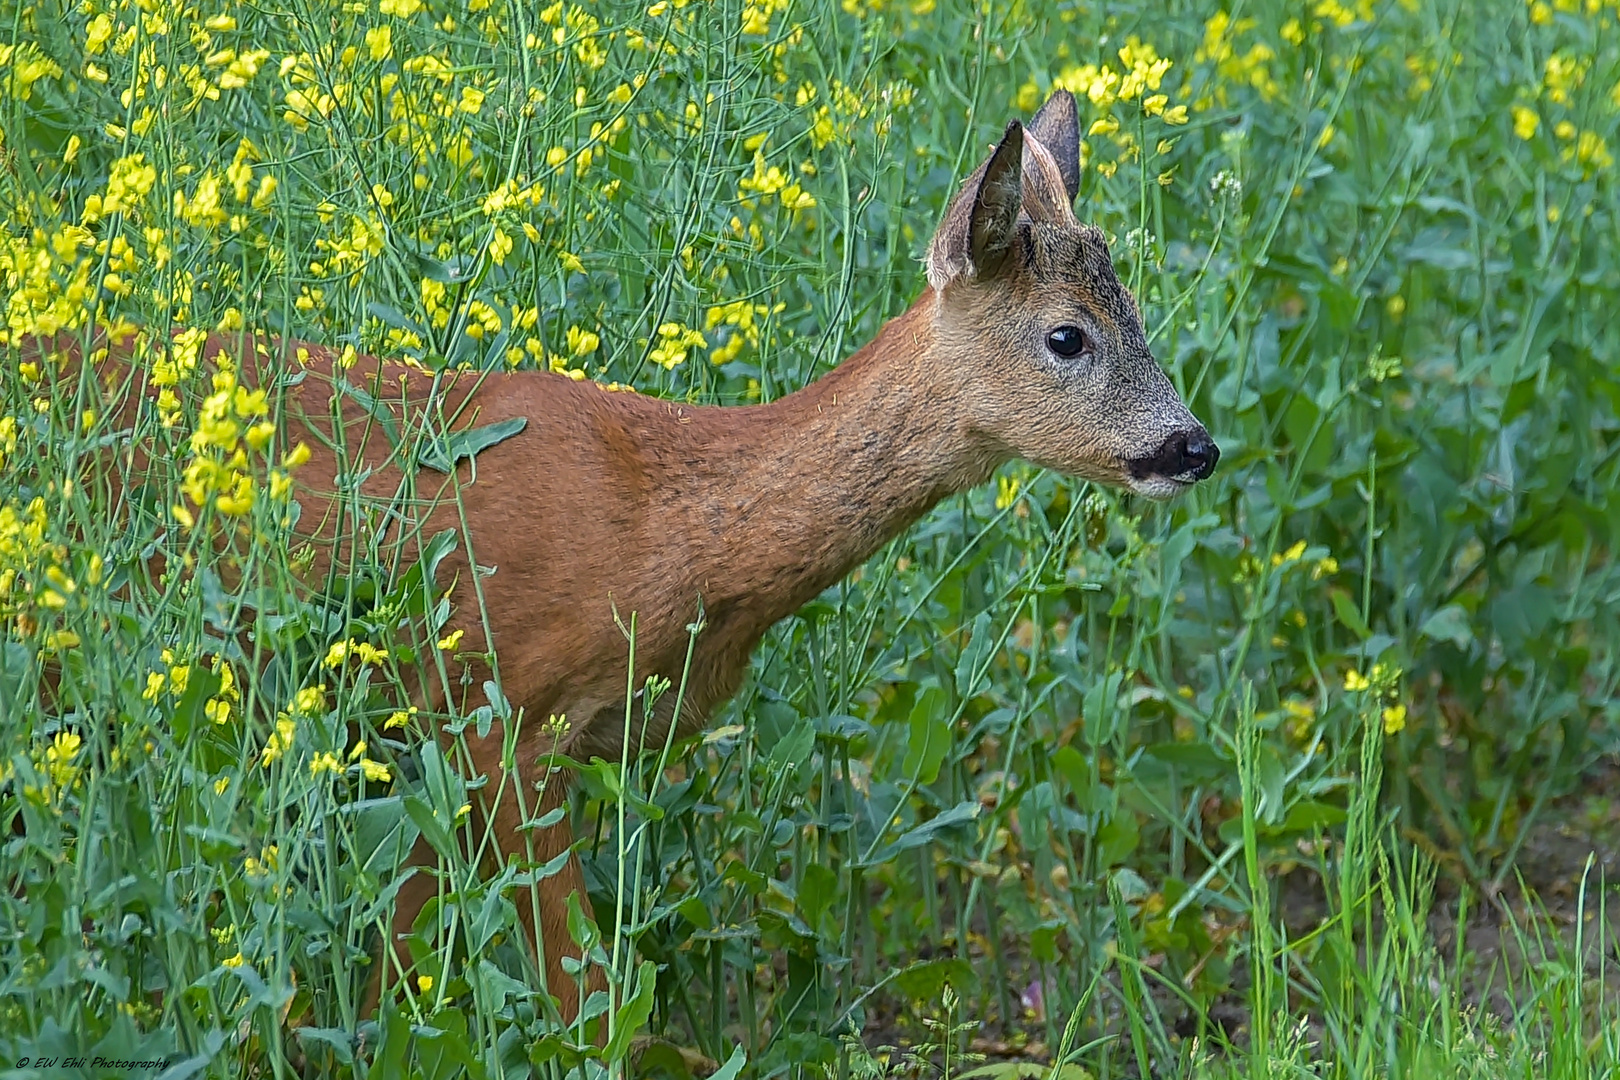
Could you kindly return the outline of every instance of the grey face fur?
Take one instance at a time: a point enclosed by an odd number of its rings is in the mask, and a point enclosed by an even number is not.
[[[928,278],[939,296],[935,332],[976,383],[974,426],[1013,456],[1156,498],[1175,495],[1212,472],[1219,453],[1205,428],[1193,417],[1149,350],[1134,299],[1118,280],[1102,232],[1079,223],[1071,210],[1079,179],[1078,117],[1072,96],[1059,91],[1042,108],[1026,129],[1015,120],[990,158],[968,180],[929,247]]]

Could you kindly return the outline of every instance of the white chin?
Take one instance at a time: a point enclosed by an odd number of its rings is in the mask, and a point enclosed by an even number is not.
[[[1165,500],[1175,497],[1193,486],[1194,480],[1189,473],[1186,479],[1154,475],[1144,478],[1128,478],[1127,483],[1128,489],[1137,494],[1156,500]]]

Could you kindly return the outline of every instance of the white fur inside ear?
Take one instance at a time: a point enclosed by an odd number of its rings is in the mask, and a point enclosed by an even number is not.
[[[976,271],[983,271],[1012,245],[1023,200],[1022,155],[1020,142],[1019,151],[1008,161],[994,161],[978,191],[972,211],[970,259]]]
[[[937,293],[943,291],[948,283],[960,275],[968,272],[971,268],[966,258],[953,259],[941,249],[943,245],[936,243],[931,245],[927,256],[924,260],[926,276],[929,284]]]

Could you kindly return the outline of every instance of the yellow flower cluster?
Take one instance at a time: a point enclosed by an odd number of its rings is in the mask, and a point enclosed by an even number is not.
[[[279,870],[279,849],[277,845],[270,845],[262,848],[259,857],[249,856],[245,858],[243,868],[245,875],[251,879],[267,879]],[[239,963],[241,954],[239,952],[237,958]]]
[[[236,374],[220,355],[221,366],[212,379],[213,392],[204,399],[189,444],[193,455],[185,470],[181,489],[199,510],[212,503],[222,514],[235,517],[247,514],[255,503],[257,484],[248,469],[247,449],[263,453],[275,434],[275,425],[263,419],[269,410],[264,390],[249,391],[237,383]],[[189,528],[187,508],[178,505],[173,512]]]
[[[156,704],[162,701],[171,705],[183,695],[191,685],[193,664],[181,660],[172,649],[165,648],[161,654],[162,668],[148,673],[142,696],[144,700]],[[240,705],[240,691],[232,665],[220,655],[214,655],[209,662],[209,669],[218,682],[218,686],[204,704],[204,715],[212,724],[221,725],[228,723]]]
[[[994,506],[999,511],[1006,510],[1018,502],[1022,486],[1021,480],[1017,477],[1002,475],[997,478],[997,493]]]
[[[261,753],[261,765],[266,768],[285,757],[292,749],[296,740],[299,719],[315,715],[325,707],[326,687],[323,683],[300,689],[294,696],[291,709],[278,713],[274,728]]]
[[[344,639],[333,643],[329,648],[323,662],[325,667],[336,670],[351,660],[359,666],[378,665],[388,658],[388,652],[367,642]]]
[[[311,759],[309,767],[312,776],[330,775],[340,776],[350,769],[358,772],[365,780],[377,783],[388,783],[392,778],[391,770],[385,765],[366,756],[367,745],[362,739],[348,752],[346,763],[340,760],[337,754],[329,751],[317,752]]]
[[[0,505],[0,615],[13,622],[19,637],[30,637],[38,627],[37,614],[65,610],[78,591],[78,582],[64,568],[70,560],[66,547],[48,539],[50,522],[44,497],[36,496],[25,506],[12,499]],[[100,555],[91,554],[84,576],[91,585],[99,584],[104,569]],[[78,639],[69,633],[53,642],[57,647],[71,647]],[[0,436],[11,425],[0,424]]]
[[[1132,35],[1118,52],[1122,67],[1118,72],[1109,63],[1076,65],[1064,69],[1053,81],[1054,88],[1067,90],[1090,101],[1093,106],[1105,112],[1119,102],[1140,101],[1143,111],[1150,116],[1159,116],[1172,125],[1187,123],[1188,118],[1186,105],[1170,106],[1168,96],[1157,92],[1173,63],[1170,59],[1159,57],[1152,45],[1143,43]]]
[[[708,349],[707,341],[701,332],[674,321],[660,324],[648,359],[670,371],[684,362],[693,348]]]
[[[738,198],[743,206],[753,209],[756,205],[755,195],[761,202],[774,196],[783,208],[793,211],[808,210],[818,205],[813,196],[803,189],[800,183],[777,166],[768,165],[761,150],[755,148],[753,159],[753,174],[738,180]]]
[[[1117,148],[1116,159],[1099,163],[1096,170],[1103,176],[1113,176],[1120,163],[1143,157],[1134,127],[1124,126],[1112,110],[1121,103],[1136,102],[1138,118],[1156,118],[1173,127],[1189,123],[1189,108],[1183,104],[1172,105],[1169,94],[1160,91],[1174,61],[1159,55],[1153,46],[1132,35],[1118,51],[1120,66],[1117,70],[1110,63],[1069,65],[1052,80],[1053,89],[1064,89],[1089,102],[1100,113],[1090,124],[1086,135],[1110,137]],[[1032,79],[1020,88],[1015,102],[1022,112],[1032,111],[1044,96],[1038,84]],[[1081,146],[1081,168],[1088,167],[1093,153],[1089,141]],[[1159,139],[1155,154],[1167,153],[1173,143]],[[1161,185],[1171,183],[1168,172],[1158,178]]]
[[[82,748],[82,737],[76,732],[62,730],[32,756],[35,773],[45,782],[43,787],[31,784],[23,785],[23,795],[37,805],[47,806],[56,804],[62,795],[77,785],[83,771],[77,760]]]
[[[43,54],[38,45],[25,39],[21,44],[0,44],[0,72],[4,73],[2,85],[6,87],[8,98],[26,102],[31,98],[33,84],[43,79],[60,77],[63,73],[60,66]]]
[[[62,224],[49,232],[37,228],[23,235],[0,239],[0,287],[6,294],[5,327],[0,329],[0,346],[34,336],[49,336],[81,326],[94,293],[91,281],[94,261],[87,252],[93,245],[93,236],[81,226]]]
[[[910,105],[916,89],[906,81],[888,82],[874,94],[864,95],[837,78],[829,79],[827,96],[824,103],[817,89],[812,83],[802,83],[795,94],[795,105],[810,112],[811,120],[809,135],[813,147],[819,151],[836,140],[846,140],[855,122],[870,115],[874,100],[883,103],[892,109],[900,109]]]
[[[537,362],[543,359],[547,369],[555,373],[562,374],[576,381],[582,381],[588,377],[583,368],[571,366],[598,350],[600,343],[600,335],[574,325],[569,327],[565,334],[565,354],[547,353],[538,339],[530,337],[522,350],[514,348],[508,350],[508,361],[513,367],[523,359],[525,353],[534,357]]]
[[[774,16],[788,7],[788,0],[745,0],[740,21],[740,32],[745,35],[760,36],[768,36],[771,32],[771,21]]]
[[[1253,18],[1242,18],[1234,21],[1226,11],[1218,11],[1206,21],[1202,42],[1194,57],[1195,63],[1214,65],[1217,77],[1213,92],[1213,100],[1223,105],[1228,104],[1228,85],[1248,86],[1258,92],[1264,101],[1273,101],[1282,90],[1270,71],[1270,63],[1276,56],[1275,50],[1265,42],[1254,42],[1245,50],[1239,53],[1236,39],[1254,30],[1258,21]],[[1291,20],[1283,29],[1283,36],[1296,45],[1303,41],[1304,35],[1297,20]]]
[[[1405,729],[1408,712],[1406,706],[1398,701],[1398,684],[1402,673],[1399,667],[1376,662],[1366,675],[1356,669],[1347,670],[1344,679],[1345,692],[1371,695],[1376,706],[1383,701],[1378,713],[1386,735],[1394,735]]]
[[[1593,57],[1577,54],[1567,49],[1559,49],[1550,54],[1544,63],[1542,80],[1529,92],[1533,99],[1546,102],[1544,108],[1556,115],[1561,112],[1583,116],[1586,112],[1578,107],[1577,94],[1584,85],[1593,65]],[[1610,168],[1614,162],[1605,135],[1595,129],[1581,127],[1567,115],[1552,124],[1552,132],[1558,143],[1559,160],[1577,166],[1586,178]],[[1541,125],[1542,113],[1534,104],[1520,101],[1510,107],[1514,133],[1521,141],[1535,140]],[[1615,107],[1620,109],[1620,82],[1611,93]]]
[[[718,366],[736,359],[745,348],[757,351],[761,340],[758,319],[779,313],[785,309],[785,303],[778,303],[774,307],[745,300],[739,300],[709,307],[705,317],[705,331],[710,332],[727,328],[719,344],[710,351],[710,361]]]

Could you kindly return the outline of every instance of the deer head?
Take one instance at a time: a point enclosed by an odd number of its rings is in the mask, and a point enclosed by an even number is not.
[[[1116,276],[1102,232],[1077,221],[1072,208],[1080,178],[1078,116],[1073,96],[1061,90],[1047,101],[1027,127],[1014,119],[988,160],[966,181],[929,248],[926,272],[936,294],[934,327],[941,354],[967,382],[963,396],[973,414],[964,418],[1001,453],[1158,499],[1173,496],[1212,473],[1220,453],[1205,427],[1193,416],[1149,350],[1135,300]]]

